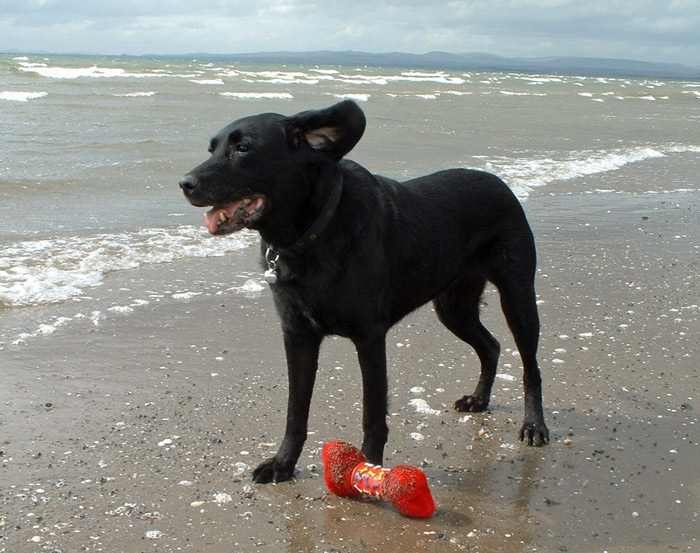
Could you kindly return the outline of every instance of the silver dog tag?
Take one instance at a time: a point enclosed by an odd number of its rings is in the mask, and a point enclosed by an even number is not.
[[[266,282],[270,284],[274,284],[276,283],[278,279],[278,275],[275,269],[273,268],[269,268],[271,269],[267,269],[264,273],[264,278]]]
[[[265,256],[268,265],[268,269],[264,273],[264,278],[267,283],[272,284],[277,283],[278,279],[278,274],[276,270],[276,263],[279,259],[279,254],[273,250],[268,246]]]

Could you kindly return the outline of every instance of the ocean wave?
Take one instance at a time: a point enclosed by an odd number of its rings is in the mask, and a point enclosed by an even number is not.
[[[402,72],[400,76],[389,76],[385,77],[387,80],[395,82],[431,82],[441,84],[462,84],[466,82],[464,78],[453,76],[444,72],[429,72],[409,71],[407,72]]]
[[[558,158],[554,156],[545,156],[522,158],[501,157],[487,160],[485,164],[486,170],[497,174],[507,182],[520,198],[526,198],[534,188],[540,188],[556,181],[564,181],[595,174],[617,170],[629,164],[670,155],[691,152],[700,152],[700,146],[675,144],[645,146],[617,149],[608,151],[586,150],[570,152]]]
[[[508,96],[547,96],[547,94],[543,93],[522,92],[518,92],[503,90],[499,90],[500,94]]]
[[[237,98],[238,99],[285,99],[289,100],[293,99],[293,95],[289,93],[255,93],[233,92],[223,92],[218,94],[222,95],[221,96]]]
[[[198,258],[219,256],[251,246],[255,241],[257,234],[245,231],[226,237],[211,238],[201,227],[189,226],[158,228],[112,234],[60,237],[23,241],[7,246],[0,246],[0,305],[15,307],[58,303],[84,294],[87,289],[102,285],[108,272],[133,269],[142,265],[166,263],[185,258]]]
[[[311,69],[310,71],[315,73],[319,73],[325,75],[335,75],[339,74],[339,71],[334,69],[321,69],[317,68],[315,69]]]
[[[325,93],[328,95],[340,99],[349,99],[362,102],[368,102],[371,96],[370,94],[352,93],[341,94],[333,93]]]
[[[207,85],[224,85],[224,81],[220,79],[193,79],[189,81],[196,84]]]
[[[113,94],[113,96],[118,97],[137,98],[135,97],[149,97],[153,96],[157,94],[155,91],[150,91],[148,92],[141,92],[121,93],[117,93]]]
[[[12,91],[4,91],[0,93],[0,100],[13,101],[24,102],[45,97],[48,95],[47,92],[34,92]]]
[[[281,84],[285,85],[294,84],[306,84],[313,85],[317,84],[322,80],[334,80],[333,76],[329,74],[315,74],[312,76],[304,72],[292,71],[261,71],[257,72],[243,71],[236,72],[245,80],[249,80],[252,82],[256,82],[270,84]]]
[[[100,67],[95,65],[87,67],[70,67],[52,66],[42,63],[20,62],[17,69],[24,72],[35,73],[47,78],[58,79],[99,78],[146,78],[179,77],[194,78],[198,76],[197,74],[177,74],[160,71],[131,73],[122,68],[108,67]]]
[[[379,76],[365,76],[361,75],[351,76],[341,75],[337,78],[342,84],[359,85],[376,85],[383,86],[388,85],[388,81],[385,77]]]
[[[221,77],[239,78],[251,83],[278,84],[288,85],[293,84],[304,84],[315,85],[322,81],[335,82],[353,85],[375,85],[384,86],[392,82],[433,83],[451,85],[459,85],[467,82],[465,78],[444,72],[425,72],[409,71],[394,75],[370,74],[345,74],[335,70],[313,69],[308,72],[298,71],[255,71],[229,70],[217,73]]]

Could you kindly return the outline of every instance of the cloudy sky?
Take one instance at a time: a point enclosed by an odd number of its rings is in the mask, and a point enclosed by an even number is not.
[[[357,50],[375,52],[399,51],[417,53],[439,50],[455,53],[485,52],[512,57],[578,56],[617,58],[678,63],[700,66],[700,0],[685,0],[303,0],[0,0],[0,51],[33,51],[129,54],[234,53],[287,50]]]

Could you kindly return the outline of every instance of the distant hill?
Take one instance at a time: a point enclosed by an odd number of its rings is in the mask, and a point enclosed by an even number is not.
[[[453,54],[442,52],[432,52],[424,54],[390,53],[371,53],[355,51],[326,51],[292,52],[280,51],[221,55],[201,53],[190,55],[199,59],[267,63],[281,63],[307,65],[367,66],[374,67],[397,67],[411,69],[449,70],[468,71],[495,71],[569,75],[668,78],[700,80],[700,68],[677,64],[646,62],[630,60],[576,57],[522,58],[507,58],[485,53],[475,53]]]

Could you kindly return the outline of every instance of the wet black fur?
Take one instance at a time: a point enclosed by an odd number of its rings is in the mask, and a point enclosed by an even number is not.
[[[307,435],[307,421],[321,342],[326,335],[349,337],[356,345],[363,382],[363,451],[371,462],[381,464],[387,436],[387,375],[385,345],[386,332],[405,315],[432,300],[438,316],[448,329],[475,349],[481,362],[481,375],[474,393],[456,401],[457,411],[482,411],[487,409],[501,346],[479,321],[479,302],[487,280],[499,289],[502,308],[515,339],[524,367],[525,410],[520,439],[538,447],[550,440],[543,416],[540,373],[535,355],[540,332],[534,285],[536,260],[534,239],[519,200],[498,177],[484,172],[464,169],[448,170],[401,183],[371,173],[352,161],[342,160],[362,136],[366,117],[354,102],[345,101],[323,110],[305,112],[289,117],[270,113],[245,118],[228,125],[211,141],[211,158],[189,172],[180,184],[190,202],[198,206],[224,206],[253,194],[265,197],[264,214],[250,226],[261,234],[263,253],[269,244],[278,249],[290,247],[313,223],[328,194],[329,183],[339,171],[345,184],[337,211],[320,237],[301,256],[283,256],[278,263],[280,281],[270,286],[282,326],[288,367],[289,397],[285,436],[277,453],[254,470],[254,481],[260,483],[290,479]]]

